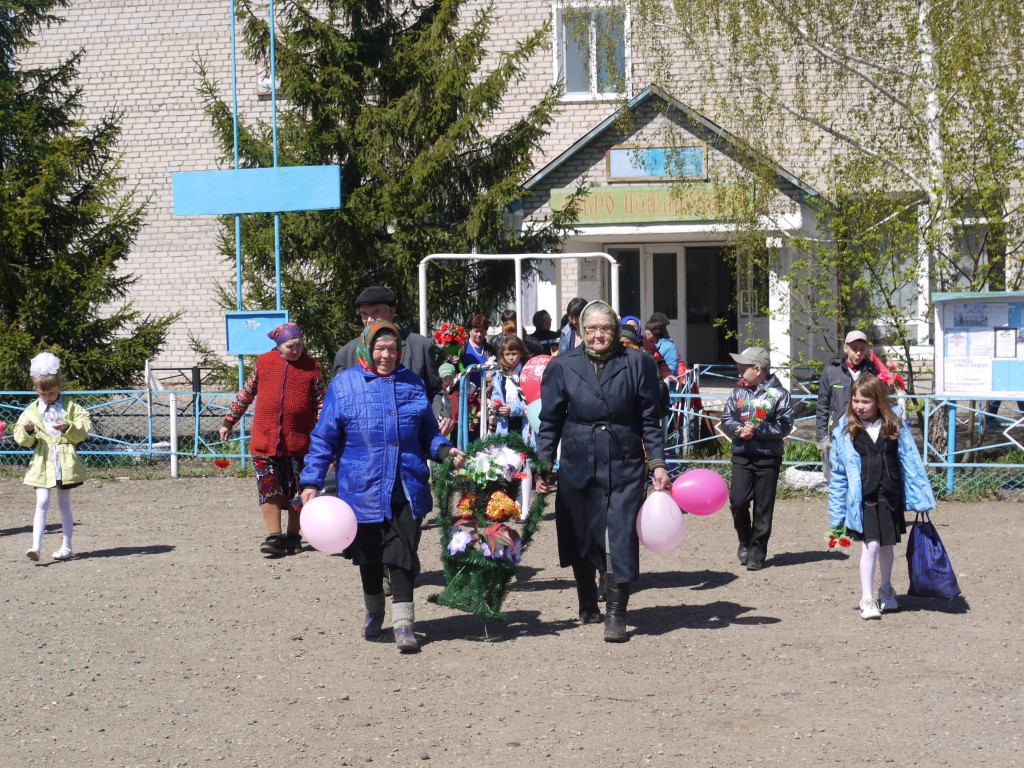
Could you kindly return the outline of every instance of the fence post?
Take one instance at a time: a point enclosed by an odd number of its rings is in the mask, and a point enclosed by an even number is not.
[[[177,395],[173,392],[169,394],[169,401],[170,421],[169,426],[170,434],[169,438],[171,453],[170,457],[171,473],[171,478],[178,478],[178,443],[177,400]]]
[[[954,468],[956,448],[956,406],[955,401],[950,401],[949,406],[947,450],[947,493],[953,494],[955,486],[955,472]]]

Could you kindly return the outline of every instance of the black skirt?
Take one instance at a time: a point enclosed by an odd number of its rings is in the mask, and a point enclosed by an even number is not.
[[[354,541],[343,553],[345,557],[349,558],[357,565],[385,565],[411,571],[414,576],[419,574],[421,565],[417,552],[421,534],[421,521],[414,519],[410,505],[406,502],[392,506],[392,518],[378,523],[359,523]]]
[[[903,506],[900,499],[895,499],[880,489],[877,493],[865,497],[863,504],[863,534],[849,530],[850,539],[861,541],[870,540],[878,540],[882,546],[894,545],[900,542],[906,530],[906,526]]]

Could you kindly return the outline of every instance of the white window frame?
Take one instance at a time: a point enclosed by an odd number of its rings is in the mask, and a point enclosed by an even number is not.
[[[623,29],[624,64],[623,66],[623,92],[597,93],[597,60],[596,51],[597,45],[595,24],[591,23],[589,44],[590,62],[590,90],[586,92],[562,93],[562,101],[612,101],[632,96],[631,16],[631,11],[629,2],[621,3],[601,2],[601,0],[552,0],[552,13],[554,31],[552,52],[553,76],[553,84],[564,83],[563,54],[565,42],[563,38],[562,10],[568,8],[584,12],[594,12],[602,10],[624,10]]]

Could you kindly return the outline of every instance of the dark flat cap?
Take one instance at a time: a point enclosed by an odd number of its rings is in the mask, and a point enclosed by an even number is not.
[[[649,319],[659,321],[666,326],[670,325],[668,316],[664,313],[660,312],[653,312]]]
[[[391,289],[380,286],[372,286],[363,290],[356,298],[354,304],[357,308],[362,305],[367,304],[384,304],[392,306],[396,306],[397,302],[395,293]]]

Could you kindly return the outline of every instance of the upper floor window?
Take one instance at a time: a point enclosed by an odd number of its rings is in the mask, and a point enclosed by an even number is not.
[[[561,5],[556,11],[556,78],[562,84],[566,98],[602,98],[619,96],[628,93],[628,12],[621,7],[574,4]]]

